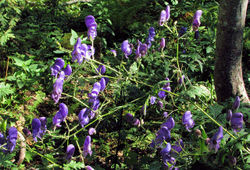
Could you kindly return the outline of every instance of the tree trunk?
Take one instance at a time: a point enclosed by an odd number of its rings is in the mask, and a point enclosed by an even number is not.
[[[242,73],[242,59],[243,37],[243,31],[245,24],[246,15],[248,0],[221,0],[220,3],[218,23],[217,27],[216,50],[216,58],[214,76],[215,84],[215,88],[218,102],[222,102],[225,101],[231,97],[240,96],[242,102],[249,102],[248,94],[247,94],[244,83]]]

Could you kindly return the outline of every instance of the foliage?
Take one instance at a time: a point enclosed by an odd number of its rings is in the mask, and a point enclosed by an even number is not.
[[[181,152],[175,155],[176,162],[175,167],[182,169],[206,168],[215,169],[229,169],[233,168],[246,169],[250,160],[248,144],[250,139],[247,128],[249,120],[249,109],[242,104],[238,110],[232,110],[243,113],[245,123],[242,130],[238,133],[234,133],[230,122],[226,121],[226,112],[233,107],[234,98],[222,104],[217,104],[212,74],[214,67],[216,25],[218,5],[216,1],[201,0],[197,1],[193,0],[186,2],[176,0],[166,1],[126,0],[78,2],[70,4],[66,0],[12,1],[5,0],[0,3],[4,10],[0,12],[2,26],[0,30],[1,55],[6,56],[0,60],[1,64],[0,101],[0,131],[6,138],[9,127],[15,126],[25,138],[26,149],[25,158],[20,167],[75,169],[82,169],[89,165],[96,169],[164,169],[161,150],[169,143],[173,146],[179,139],[183,139],[184,145]],[[65,103],[68,107],[68,114],[65,120],[61,122],[62,127],[55,127],[53,123],[59,108],[50,97],[57,77],[53,77],[49,74],[56,58],[62,58],[65,62],[64,69],[67,64],[71,65],[73,73],[64,80],[63,92],[58,104]],[[99,93],[100,106],[95,112],[95,118],[82,127],[79,123],[78,113],[84,108],[91,108],[89,98],[94,83],[98,82],[103,77],[107,77],[109,81],[104,91]],[[95,49],[95,59],[84,60],[80,65],[71,61],[72,51],[79,36],[84,44],[92,45]],[[170,116],[174,119],[175,125],[171,132],[171,140],[165,140],[157,149],[149,146],[156,137],[159,130]],[[14,153],[5,154],[0,150],[0,168],[16,168],[22,143],[19,137]],[[136,60],[134,52],[137,47],[137,40],[146,43],[149,27],[155,27],[156,35],[146,55]],[[47,117],[47,131],[36,143],[33,139],[34,131],[32,124],[33,118]],[[97,37],[93,43],[87,38],[87,29],[84,25],[84,20],[87,15],[93,15],[97,24]],[[218,130],[219,125],[224,127],[224,136],[217,152],[210,150],[206,140],[214,135]],[[83,146],[90,127],[94,127],[98,133],[91,136],[92,154],[83,158]],[[193,15],[198,8],[203,10],[199,32],[199,39],[195,38],[192,29]],[[192,113],[195,124],[189,133],[182,123],[182,116],[188,109]],[[160,11],[171,5],[171,19],[161,28],[158,23]],[[133,53],[126,60],[120,48],[122,40],[127,40],[134,45]],[[66,147],[72,143],[76,149],[71,161],[65,159]],[[126,113],[130,113],[139,122],[138,126],[132,125],[126,118]],[[102,75],[97,73],[97,68],[103,64],[106,68],[106,73]],[[166,38],[166,49],[159,49],[160,38]],[[22,132],[22,128],[28,128],[33,133],[30,137]],[[249,32],[247,27],[245,34],[245,48],[248,49],[248,36]],[[187,32],[180,37],[178,32],[183,27],[187,27]],[[164,90],[166,98],[159,98],[158,93]],[[163,89],[166,83],[170,83],[171,91]],[[156,104],[151,104],[151,95],[156,97]],[[117,50],[117,57],[111,53],[110,49]],[[237,159],[237,164],[232,164],[232,158]],[[180,78],[184,75],[185,79],[180,84]],[[163,112],[168,112],[168,116],[164,118]],[[195,134],[198,129],[201,135]],[[163,107],[159,106],[162,101]]]

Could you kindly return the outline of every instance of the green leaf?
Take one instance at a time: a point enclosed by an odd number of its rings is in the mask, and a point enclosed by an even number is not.
[[[131,74],[134,74],[138,71],[137,62],[134,62],[130,67],[129,71],[130,71]]]
[[[1,84],[0,82],[0,99],[5,96],[11,94],[13,94],[15,92],[15,88],[13,88],[9,85],[11,84],[6,84],[2,82]]]
[[[72,45],[73,46],[76,42],[77,37],[78,39],[78,34],[73,30],[71,28],[71,35],[72,33],[70,40],[70,45]]]
[[[68,170],[73,169],[77,169],[75,170],[79,169],[83,169],[84,168],[84,164],[81,162],[76,162],[72,160],[71,161],[71,162],[67,164],[62,165],[65,167],[63,168]]]

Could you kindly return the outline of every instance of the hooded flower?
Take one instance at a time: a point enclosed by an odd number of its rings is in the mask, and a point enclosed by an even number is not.
[[[37,141],[37,137],[39,136],[39,132],[41,127],[41,122],[38,118],[34,118],[32,121],[32,128],[33,138],[36,143]]]
[[[100,104],[100,100],[97,98],[90,98],[89,101],[90,104],[92,104],[91,108],[95,111],[99,108]]]
[[[59,110],[53,118],[53,125],[57,127],[61,127],[60,123],[63,122],[68,114],[68,108],[64,103],[60,103],[59,108]]]
[[[58,72],[63,68],[65,63],[63,59],[59,58],[58,57],[55,61],[54,65],[50,68],[51,70],[51,75],[57,77]]]
[[[67,147],[66,152],[66,160],[69,160],[67,161],[71,160],[71,159],[74,154],[75,150],[75,146],[73,144],[69,144]]]
[[[72,72],[72,69],[70,65],[68,63],[66,67],[64,70],[63,70],[65,74],[65,75],[70,76]]]
[[[116,57],[117,55],[117,54],[116,50],[113,49],[109,51]]]
[[[134,118],[134,116],[132,114],[128,113],[127,112],[126,117],[127,122],[135,126],[140,126],[140,120],[136,118]]]
[[[163,87],[162,89],[167,91],[171,91],[170,82],[167,82]],[[158,96],[160,97],[158,98],[164,99],[166,96],[166,92],[164,91],[159,91]],[[166,78],[167,81],[169,81],[169,78]]]
[[[237,110],[239,108],[240,104],[240,98],[241,97],[237,96],[233,104],[232,108],[233,110]]]
[[[198,29],[201,23],[200,20],[202,14],[202,10],[197,10],[193,18],[193,29],[194,31],[198,31]]]
[[[170,116],[165,123],[162,124],[162,126],[165,126],[169,129],[167,130],[171,130],[175,125],[175,122],[173,118]]]
[[[98,69],[97,67],[97,72],[101,74],[104,74],[106,71],[106,67],[103,65],[99,65]]]
[[[89,110],[86,108],[85,108],[81,110],[78,116],[80,124],[81,124],[82,128],[87,124],[89,123],[89,119],[88,114],[89,116]]]
[[[161,126],[160,130],[156,133],[156,137],[154,141],[153,139],[152,142],[150,145],[151,147],[155,148],[155,146],[160,145],[165,141],[169,142],[171,138],[170,131],[167,126]]]
[[[93,88],[91,92],[92,93],[90,93],[87,95],[91,98],[95,98],[93,99],[97,98],[99,93],[101,89],[101,84],[99,82],[95,82],[97,83],[94,83]]]
[[[101,86],[100,91],[103,91],[106,87],[106,81],[104,77],[103,76],[99,82]]]
[[[47,120],[46,117],[40,117],[39,119],[41,123],[41,127],[39,131],[39,137],[42,138],[45,133],[47,129],[47,125],[45,124],[47,124]]]
[[[86,157],[89,153],[90,157],[92,155],[91,144],[91,137],[89,136],[87,136],[84,143],[83,150],[83,156]]]
[[[10,153],[13,152],[14,148],[15,149],[17,137],[17,129],[14,127],[10,127],[8,132],[7,141],[7,148],[6,148]]]
[[[90,136],[94,134],[96,134],[96,132],[95,128],[90,128],[88,132]]]
[[[241,130],[243,127],[243,114],[241,113],[235,113],[233,114],[232,115],[231,122],[231,126],[234,131],[237,132],[241,131]]]
[[[163,102],[162,101],[158,101],[157,103],[160,108],[162,109],[163,107]]]
[[[90,166],[88,164],[85,168],[87,169],[85,170],[93,170],[95,169]]]
[[[128,58],[128,56],[132,54],[132,46],[133,45],[129,44],[128,40],[124,40],[121,46],[121,50],[122,50],[125,56],[125,58],[129,59]]]
[[[78,38],[76,44],[74,45],[74,49],[71,54],[72,56],[72,61],[73,63],[76,59],[78,63],[81,64],[83,60],[83,53],[84,55],[83,48],[81,42],[81,38]]]
[[[142,44],[138,39],[138,44],[136,52],[136,56],[135,59],[137,59],[141,57],[141,56],[145,56],[147,52],[147,47],[148,49],[147,44]]]
[[[162,10],[160,15],[159,24],[160,26],[164,26],[162,25],[169,20],[170,16],[170,6],[168,6],[167,5],[166,10]]]
[[[97,35],[97,31],[95,26],[90,26],[92,27],[89,27],[87,34],[89,39],[92,40],[94,40],[95,39]]]
[[[65,75],[66,74],[62,71],[61,71],[59,76],[55,82],[53,86],[53,91],[51,96],[52,98],[55,102],[56,103],[58,103],[59,100],[63,91],[63,86]]]
[[[172,169],[174,166],[176,162],[174,157],[171,157],[170,153],[171,149],[171,144],[169,143],[167,143],[165,148],[163,148],[161,152],[162,158],[164,165],[170,169]]]
[[[85,18],[85,23],[88,29],[88,32],[87,33],[90,40],[94,40],[97,35],[97,23],[95,22],[95,18],[91,15],[87,16]]]
[[[190,128],[193,128],[195,123],[194,122],[193,118],[192,120],[192,115],[190,111],[186,111],[183,116],[182,118],[182,122],[185,126],[188,131],[191,132]]]
[[[172,146],[172,148],[171,153],[172,151],[173,155],[177,155],[176,154],[181,152],[183,150],[184,146],[183,140],[181,139],[180,139],[174,143],[176,144]]]
[[[165,47],[165,38],[161,38],[160,44],[160,48],[162,51]]]
[[[151,96],[150,100],[150,104],[153,105],[155,102],[156,101],[156,97],[155,96]]]
[[[213,148],[215,151],[216,152],[217,152],[220,146],[221,139],[223,138],[223,130],[222,126],[220,126],[218,132],[215,133],[213,137],[209,140],[208,141],[209,147],[212,151]]]

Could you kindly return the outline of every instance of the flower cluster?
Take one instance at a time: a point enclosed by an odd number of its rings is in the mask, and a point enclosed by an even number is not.
[[[90,40],[93,41],[97,35],[97,23],[95,22],[95,18],[91,15],[87,16],[85,18],[85,22],[87,29],[88,27],[88,31],[87,33]]]
[[[169,4],[166,8],[166,10],[162,10],[160,15],[159,22],[160,27],[161,26],[165,25],[163,24],[168,21],[170,17],[170,7]]]
[[[147,47],[150,48],[152,44],[152,41],[154,41],[154,38],[156,34],[155,31],[154,27],[150,27],[149,30],[149,34],[147,39],[146,40]]]
[[[61,70],[64,66],[64,60],[60,58],[57,58],[53,66],[51,67],[51,71],[53,76],[57,77],[57,78],[53,86],[52,99],[56,102],[54,103],[58,103],[59,100],[61,96],[63,89],[63,85],[65,77],[71,75],[72,71],[72,69],[70,65],[68,64],[65,69]],[[59,77],[58,75],[59,72]]]
[[[84,60],[88,60],[92,57],[90,56],[94,56],[95,52],[94,46],[93,48],[91,45],[88,45],[83,43],[83,45],[81,42],[81,38],[78,38],[76,44],[74,45],[74,49],[71,54],[72,56],[72,61],[73,63],[76,59],[79,64],[81,64],[83,62],[83,58]]]
[[[41,139],[45,133],[47,129],[47,121],[46,117],[41,117],[38,119],[39,118],[34,118],[32,121],[32,132],[34,141],[37,142],[37,137]],[[27,129],[26,131],[28,132]]]
[[[5,139],[4,134],[0,133],[0,147],[1,147],[3,152],[5,153],[9,153],[8,152],[10,153],[13,152],[14,148],[15,149],[17,138],[17,129],[14,127],[10,127],[8,131],[8,134],[7,139]]]
[[[162,89],[167,91],[171,91],[170,83],[169,80],[170,82],[169,78],[166,78],[166,79],[168,82],[164,85]],[[158,94],[159,98],[164,99],[166,96],[166,92],[161,90],[161,92],[160,90]]]

